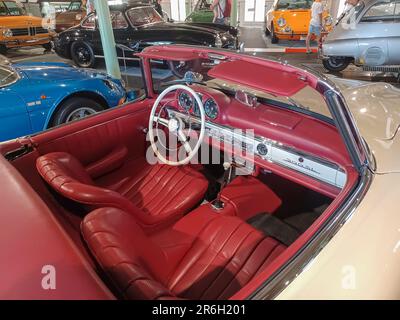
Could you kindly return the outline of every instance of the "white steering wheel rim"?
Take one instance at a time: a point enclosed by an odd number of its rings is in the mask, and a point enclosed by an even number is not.
[[[158,159],[164,163],[168,165],[175,166],[185,165],[189,163],[192,158],[196,155],[200,147],[204,137],[205,131],[205,113],[203,104],[201,99],[197,93],[194,90],[187,86],[179,84],[173,85],[164,90],[158,97],[154,103],[150,114],[148,127],[149,129],[149,140],[152,148]],[[200,112],[200,119],[201,121],[200,132],[197,143],[190,153],[184,159],[177,161],[172,161],[166,158],[159,152],[154,140],[153,122],[158,122],[154,120],[156,111],[160,103],[165,97],[167,94],[176,90],[182,90],[186,91],[192,95],[196,101]]]

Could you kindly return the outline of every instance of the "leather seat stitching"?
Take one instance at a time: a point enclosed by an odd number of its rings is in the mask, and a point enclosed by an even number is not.
[[[258,231],[252,230],[251,231],[247,233],[246,237],[244,237],[237,247],[232,255],[226,262],[223,268],[219,272],[216,276],[213,281],[213,283],[216,282],[221,275],[225,270],[226,268],[232,261],[235,257],[240,248],[244,243],[250,236],[251,235],[257,232]],[[222,290],[224,291],[233,280],[237,274],[238,274],[241,269],[242,266],[246,263],[253,251],[251,251],[244,261],[238,268],[237,272],[233,275],[232,274],[232,279]],[[206,288],[204,292],[199,296],[202,297],[210,290],[211,286],[207,288]],[[257,244],[259,243],[264,239],[260,240]]]
[[[203,275],[205,271],[212,263],[215,259],[220,253],[222,249],[230,238],[232,234],[236,232],[236,231],[242,224],[243,223],[239,223],[237,227],[231,231],[229,237],[227,237],[223,243],[218,247],[220,247],[216,253],[214,250],[212,250],[215,254],[211,261],[209,261],[208,265],[203,268],[203,271],[199,274],[197,275],[197,279],[200,279]],[[196,263],[198,262],[205,252],[209,250],[213,244],[213,242],[218,234],[217,232],[214,236],[213,240],[210,241],[205,251],[204,249],[200,256],[198,256],[195,262],[192,262],[191,266]],[[202,234],[204,232],[204,228],[203,230]]]
[[[171,194],[166,193],[162,199],[165,199],[166,197],[170,197],[169,198],[164,204],[164,205],[157,210],[154,211],[159,215],[161,211],[167,207],[174,199],[174,197],[187,187],[190,183],[192,181],[188,180],[190,181],[184,185],[183,184],[179,190],[174,189],[175,193],[173,195]],[[184,174],[183,177],[176,183],[179,184],[180,184],[182,180],[186,179],[185,178]],[[150,208],[149,209],[150,211]]]
[[[151,193],[149,192],[144,196],[143,197],[143,203],[141,207],[141,208],[145,208],[148,210],[146,211],[151,211],[147,206],[152,204],[153,200],[158,197],[159,193],[163,191],[163,190],[169,183],[173,178],[174,180],[176,176],[179,172],[177,170],[171,173],[173,174],[166,180],[168,181],[163,181],[163,183],[159,182],[154,184],[154,186],[151,191],[152,194],[153,192],[153,196],[151,198],[147,198],[147,195]],[[164,179],[167,174],[166,172],[161,178],[160,180]],[[153,211],[151,215],[156,215],[158,214],[153,214]],[[169,193],[165,192],[166,196],[167,195]],[[183,176],[181,179],[185,178]],[[144,201],[146,198],[146,202]],[[169,171],[173,170],[171,169],[172,170],[167,170]],[[140,199],[139,202],[140,204]]]

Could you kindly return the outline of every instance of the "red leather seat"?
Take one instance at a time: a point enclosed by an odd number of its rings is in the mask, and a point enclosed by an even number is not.
[[[208,187],[208,181],[201,173],[189,167],[175,167],[159,164],[152,166],[144,162],[140,168],[135,168],[128,166],[120,173],[117,169],[114,174],[109,175],[112,179],[99,179],[100,183],[95,182],[80,162],[70,154],[63,152],[53,152],[38,158],[36,164],[38,172],[51,187],[65,197],[82,204],[95,208],[108,206],[121,209],[134,215],[142,226],[151,228],[175,221],[195,207],[202,199]]]
[[[245,285],[285,250],[285,246],[274,239],[266,236],[237,217],[221,215],[213,212],[207,204],[180,219],[172,228],[168,228],[159,233],[147,236],[130,215],[116,208],[104,208],[98,209],[87,215],[81,225],[83,237],[95,258],[123,297],[130,299],[225,299],[230,297]]]

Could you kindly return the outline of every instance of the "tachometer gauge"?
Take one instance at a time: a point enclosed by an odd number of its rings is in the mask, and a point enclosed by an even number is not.
[[[211,119],[216,119],[218,115],[218,107],[216,103],[213,99],[208,99],[205,103],[204,106],[206,116]]]
[[[192,108],[193,104],[193,99],[188,93],[184,92],[183,92],[179,94],[179,98],[178,98],[180,106],[187,111],[188,111]]]

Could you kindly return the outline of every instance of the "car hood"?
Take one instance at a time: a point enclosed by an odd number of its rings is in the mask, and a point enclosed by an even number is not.
[[[163,23],[159,23],[147,25],[140,28],[143,30],[151,30],[164,32],[167,31],[176,34],[176,37],[180,37],[179,32],[184,32],[199,33],[211,35],[216,35],[221,33],[221,30],[217,27],[211,27],[210,25],[204,26],[199,26],[198,24],[182,23],[170,23],[167,22]]]
[[[36,26],[37,27],[42,26],[42,19],[38,17],[28,16],[8,16],[4,17],[1,17],[1,27],[10,28],[20,28],[32,26]]]
[[[354,80],[341,79],[334,77],[330,77],[340,89],[355,120],[361,135],[367,143],[376,160],[376,171],[379,173],[400,172],[400,162],[397,155],[400,154],[400,137],[398,133],[400,128],[400,89],[397,88],[387,83],[372,83]]]
[[[76,68],[68,64],[64,63],[21,63],[19,64],[14,64],[13,67],[20,72],[23,72],[29,79],[34,80],[46,80],[50,81],[71,80],[81,80],[89,78],[99,78],[103,79],[110,78],[107,74],[100,72],[96,70],[88,69],[82,69]]]
[[[227,25],[210,23],[206,22],[189,22],[185,24],[189,26],[195,26],[203,28],[210,28],[216,31],[223,32],[223,33],[228,32],[233,35],[238,35],[238,29],[235,27]]]
[[[274,12],[274,24],[276,28],[280,29],[284,29],[287,27],[291,27],[292,30],[298,32],[304,32],[308,29],[311,16],[310,10],[280,10]],[[277,22],[281,18],[285,18],[286,22],[285,26],[281,27],[278,27]]]
[[[324,41],[324,43],[329,43],[334,42],[340,40],[344,40],[353,39],[356,41],[358,36],[360,36],[359,31],[360,30],[356,30],[348,28],[343,27],[342,23],[338,23],[340,24],[335,25],[332,31],[329,33]]]

